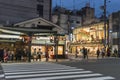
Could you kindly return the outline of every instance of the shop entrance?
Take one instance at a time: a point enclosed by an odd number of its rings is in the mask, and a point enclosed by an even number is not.
[[[32,46],[31,49],[31,61],[46,61],[46,59],[50,60],[48,59],[54,59],[54,46],[46,46],[42,45],[44,46]]]

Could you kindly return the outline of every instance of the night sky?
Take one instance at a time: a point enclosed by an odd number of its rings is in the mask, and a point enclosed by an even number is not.
[[[66,8],[73,10],[74,9],[78,9],[78,10],[85,6],[86,4],[86,3],[90,2],[90,6],[96,9],[95,12],[96,16],[98,16],[102,15],[103,11],[100,9],[100,5],[101,7],[104,3],[104,0],[52,0],[53,2],[53,7],[57,6],[56,5],[65,7]],[[116,12],[120,10],[120,0],[107,0],[107,15],[111,14],[112,12]]]

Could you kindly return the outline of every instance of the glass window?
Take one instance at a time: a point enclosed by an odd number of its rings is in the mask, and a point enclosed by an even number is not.
[[[37,6],[37,10],[40,17],[43,17],[43,5],[38,4]]]
[[[77,24],[81,22],[80,21],[76,21]]]
[[[58,55],[62,55],[63,53],[63,46],[58,46]]]

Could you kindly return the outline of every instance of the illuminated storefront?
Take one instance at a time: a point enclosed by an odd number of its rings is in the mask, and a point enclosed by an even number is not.
[[[89,50],[89,54],[91,55],[95,55],[97,53],[95,53],[98,48],[100,48],[100,49],[104,47],[104,36],[105,38],[104,32],[105,34],[104,27],[104,23],[102,22],[98,23],[96,23],[84,26],[78,27],[77,28],[73,30],[73,37],[74,35],[73,39],[73,43],[72,41],[71,45],[70,49],[71,47],[71,52],[74,53],[77,51],[75,50],[79,51],[84,47],[85,47]],[[107,35],[107,32],[106,33]]]
[[[54,57],[55,59],[55,44],[57,43],[54,42],[54,36],[52,36],[53,38],[52,37],[53,40],[51,41],[51,36],[47,36],[49,37],[32,37],[32,41],[31,45],[32,43],[31,50],[31,54],[33,54],[35,48],[37,52],[40,48],[43,54],[42,58],[43,57],[44,59],[46,51],[46,46],[48,48],[47,52],[48,51],[49,58],[53,59]],[[58,52],[57,54],[59,58],[64,58],[64,53],[65,49],[64,51],[65,47],[65,39],[64,41],[65,36],[59,36],[58,47],[57,46],[58,50],[57,48]]]
[[[0,28],[0,33],[1,31],[0,36],[1,40],[0,41],[0,46],[2,49],[7,48],[8,48],[13,51],[14,51],[14,55],[16,55],[16,52],[17,54],[20,49],[21,53],[24,49],[28,50],[28,61],[30,62],[33,57],[33,51],[36,50],[36,52],[40,49],[41,50],[43,54],[42,53],[42,58],[46,58],[46,55],[48,55],[48,58],[55,59],[57,54],[57,58],[65,58],[65,45],[66,39],[64,35],[63,33],[62,35],[62,31],[61,27],[54,24],[41,18],[36,18],[31,20],[30,20],[19,23],[11,27],[5,27],[1,25]],[[22,53],[20,54],[21,56],[21,60],[22,58]],[[36,53],[36,55],[38,54]]]
[[[41,50],[43,54],[42,53],[42,58],[45,58],[46,52],[47,52],[50,59],[55,59],[56,51],[55,47],[57,43],[57,54],[58,58],[65,58],[65,40],[66,40],[64,35],[60,35],[56,34],[56,30],[55,32],[53,31],[49,32],[51,31],[47,31],[43,32],[40,30],[34,29],[35,32],[36,30],[36,32],[30,34],[33,36],[29,36],[25,33],[30,32],[32,32],[34,30],[32,29],[32,31],[31,30],[31,29],[26,29],[26,30],[23,28],[16,28],[19,30],[14,31],[14,28],[9,28],[5,27],[7,29],[1,29],[0,39],[1,37],[0,44],[0,48],[9,48],[10,51],[14,51],[15,55],[14,53],[15,56],[18,49],[21,49],[21,51],[24,49],[28,49],[28,51],[30,47],[31,48],[30,51],[31,49],[30,53],[31,57],[32,60],[32,56],[35,48],[37,50],[35,51],[38,52],[39,48]],[[56,35],[57,35],[58,43],[55,42],[55,39]],[[24,33],[24,31],[21,31],[20,33],[19,29],[23,29],[23,30],[27,31]],[[7,31],[6,35],[5,33],[4,30],[5,31]],[[0,27],[0,28],[4,28],[4,27]],[[38,54],[36,52],[36,55]],[[36,35],[39,34],[41,35]],[[29,38],[31,37],[31,39]],[[46,49],[47,47],[47,51]],[[30,42],[32,43],[29,43]]]

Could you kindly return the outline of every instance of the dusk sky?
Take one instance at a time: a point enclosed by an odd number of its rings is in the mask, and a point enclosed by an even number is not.
[[[74,7],[76,9],[80,9],[85,6],[87,2],[90,2],[90,6],[96,9],[95,12],[96,16],[100,16],[102,14],[102,10],[100,9],[100,5],[101,7],[104,3],[104,0],[52,0],[53,2],[53,7],[57,6],[55,5],[66,7],[64,8],[72,9],[73,11]],[[107,0],[107,15],[111,14],[113,12],[119,11],[120,9],[120,0]]]

